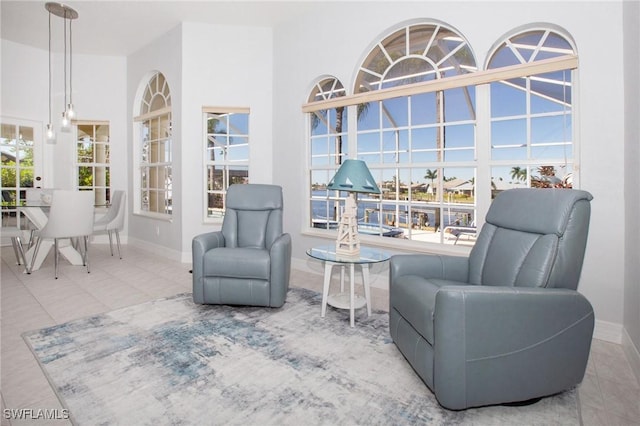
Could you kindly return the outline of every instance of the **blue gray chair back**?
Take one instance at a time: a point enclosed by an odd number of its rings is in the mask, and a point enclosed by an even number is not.
[[[226,198],[226,210],[222,228],[222,232],[225,239],[225,246],[229,248],[250,248],[269,249],[275,240],[283,234],[283,199],[281,187],[276,185],[256,184],[236,184],[229,187]]]
[[[589,227],[591,194],[585,191],[561,189],[513,189],[500,193],[494,200],[486,217],[486,221],[470,254],[469,283],[478,285],[489,284],[497,286],[528,287],[560,287],[576,290],[581,272]]]

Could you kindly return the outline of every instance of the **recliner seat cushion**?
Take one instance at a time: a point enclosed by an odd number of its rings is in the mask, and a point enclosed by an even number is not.
[[[437,279],[428,279],[415,275],[399,276],[394,283],[394,288],[392,306],[406,321],[410,323],[419,334],[432,345],[434,344],[434,327],[433,323],[436,295],[439,289],[444,286],[453,285],[465,285],[467,284],[455,281]]]
[[[211,249],[204,254],[204,276],[213,276],[265,280],[270,280],[270,256],[267,250],[251,248],[230,248],[223,247]]]

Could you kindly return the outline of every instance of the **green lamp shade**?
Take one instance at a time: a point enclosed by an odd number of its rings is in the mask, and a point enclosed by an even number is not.
[[[380,194],[381,192],[374,179],[365,162],[361,160],[346,159],[342,164],[333,178],[328,185],[328,189],[333,190],[337,190],[351,192]]]

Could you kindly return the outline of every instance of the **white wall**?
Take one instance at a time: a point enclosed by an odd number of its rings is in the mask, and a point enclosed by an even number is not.
[[[182,114],[183,122],[182,145],[183,211],[182,226],[183,230],[182,245],[183,261],[190,261],[191,241],[195,235],[220,228],[218,223],[205,225],[203,220],[204,202],[203,154],[204,141],[202,107],[250,107],[249,125],[250,145],[250,181],[254,183],[271,183],[272,175],[273,137],[272,98],[272,63],[273,59],[272,32],[270,28],[217,26],[192,23],[183,23],[183,91]]]
[[[395,3],[357,2],[316,9],[314,15],[277,27],[274,33],[275,58],[274,77],[274,128],[277,139],[274,158],[274,181],[283,185],[286,196],[285,209],[286,229],[294,238],[294,259],[305,263],[305,249],[319,242],[317,238],[300,235],[306,221],[299,212],[305,202],[306,182],[304,171],[306,154],[304,120],[299,107],[306,101],[312,81],[324,74],[333,74],[351,89],[357,67],[372,43],[379,40],[382,34],[399,23],[418,18],[431,18],[446,22],[466,36],[475,52],[478,64],[483,64],[489,48],[512,29],[533,22],[551,23],[567,30],[576,41],[580,60],[578,97],[579,113],[580,169],[581,187],[594,195],[590,234],[580,288],[593,304],[598,321],[597,332],[611,340],[619,339],[621,334],[624,274],[624,158],[624,90],[622,78],[622,3],[562,2],[545,3],[539,2],[431,2]]]
[[[624,325],[628,338],[628,342],[623,341],[637,377],[640,380],[640,228],[637,223],[640,218],[640,175],[637,170],[640,163],[640,98],[640,29],[638,25],[640,21],[640,2],[629,2],[625,3],[623,8],[625,49],[624,48],[625,118],[625,228],[627,237],[625,247]]]

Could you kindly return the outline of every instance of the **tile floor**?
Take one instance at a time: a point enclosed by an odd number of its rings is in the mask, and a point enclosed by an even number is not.
[[[87,274],[84,268],[70,265],[61,259],[59,279],[54,279],[53,256],[49,256],[39,271],[27,276],[16,264],[11,247],[2,247],[1,282],[0,286],[1,304],[1,368],[0,385],[2,409],[2,425],[49,424],[70,424],[65,420],[52,421],[7,419],[5,409],[58,409],[62,415],[62,408],[43,373],[21,337],[21,333],[138,303],[191,291],[190,265],[156,257],[145,250],[130,246],[123,246],[123,260],[110,256],[107,245],[93,245],[91,249],[91,273]],[[640,425],[640,387],[620,346],[594,339],[586,377],[579,389],[583,425]],[[320,291],[322,284],[322,276],[293,270],[291,283],[304,283],[305,287]],[[387,291],[372,288],[372,308],[387,310]]]

